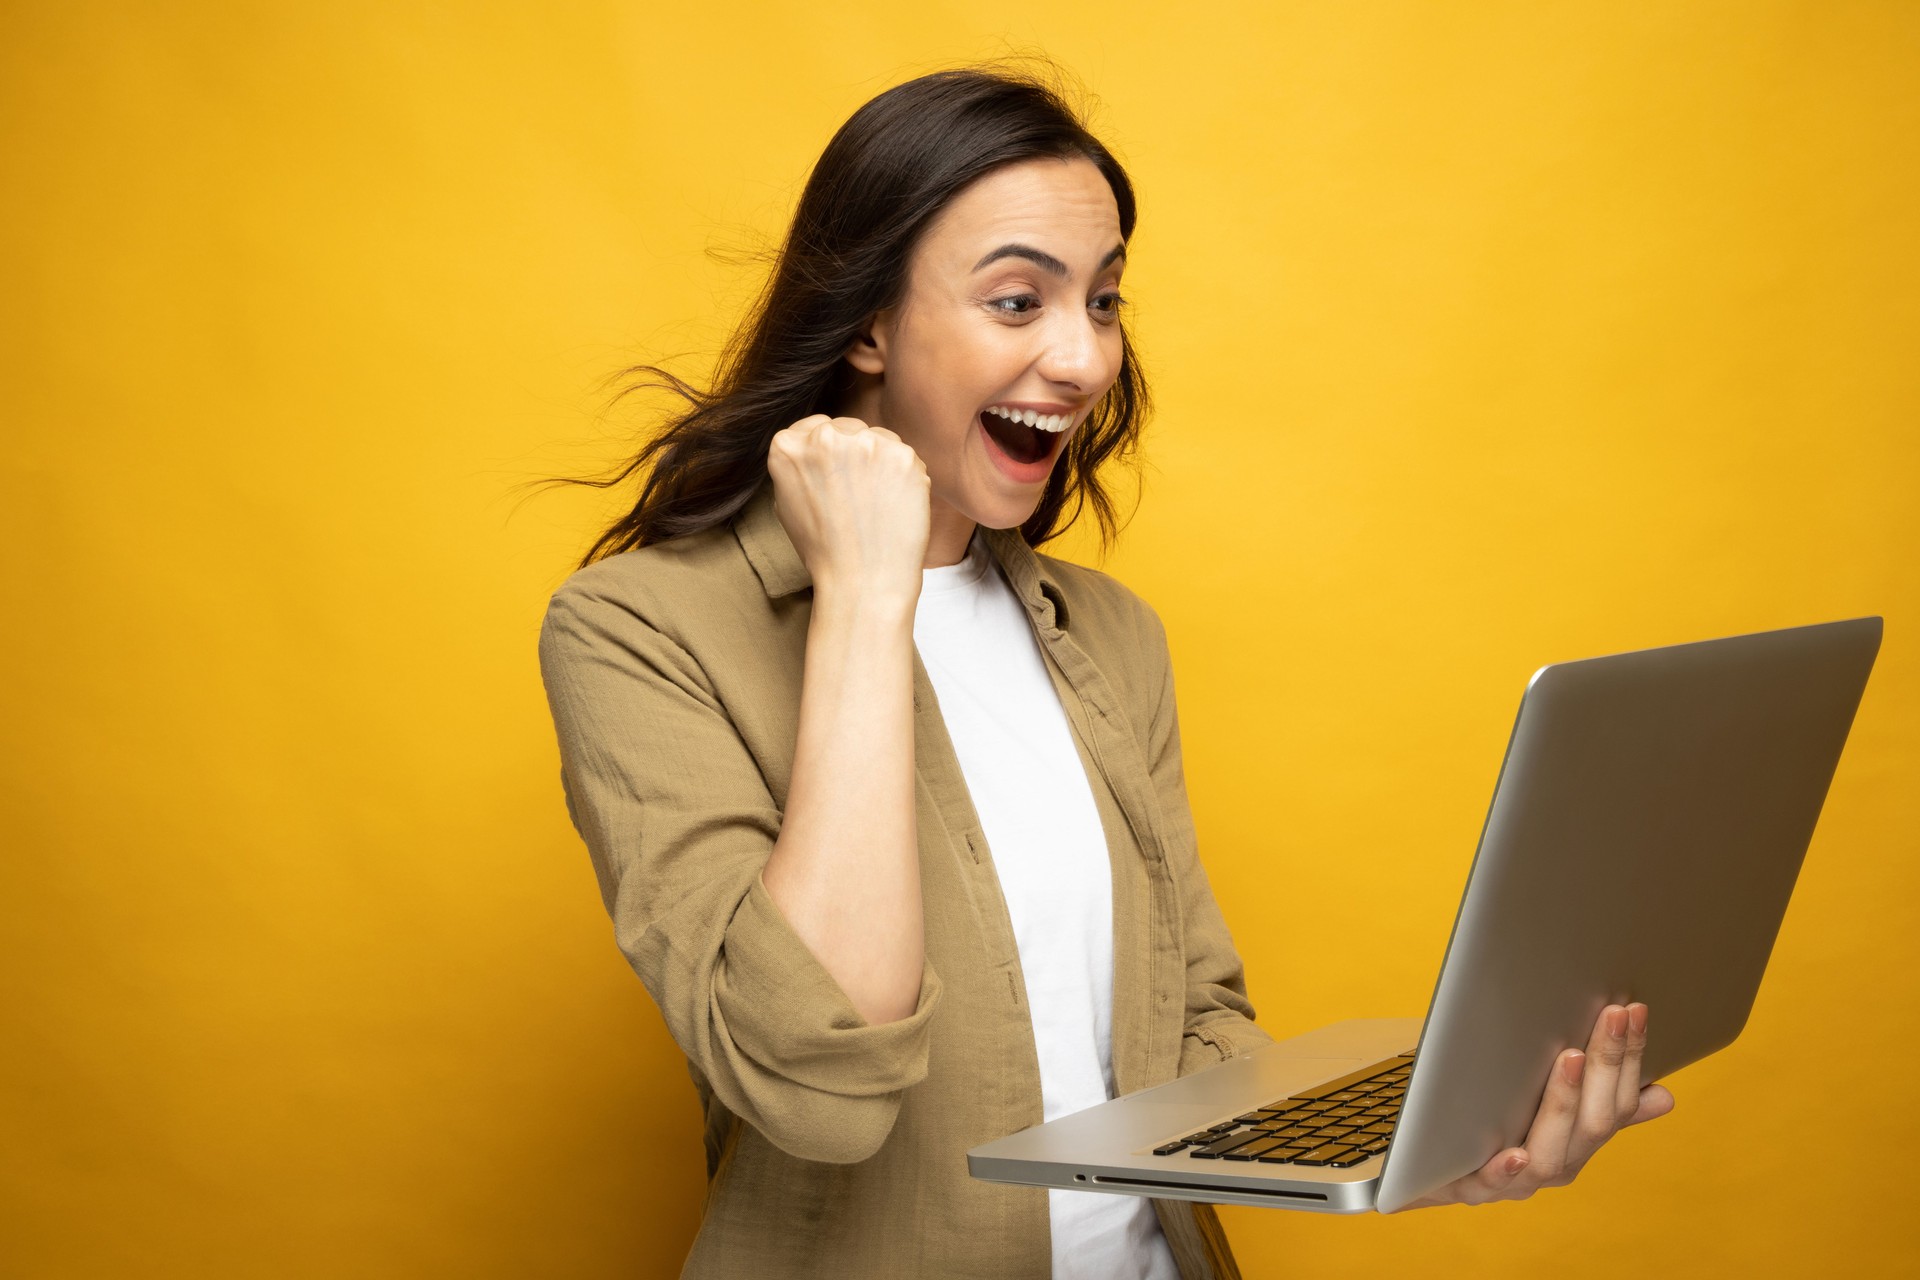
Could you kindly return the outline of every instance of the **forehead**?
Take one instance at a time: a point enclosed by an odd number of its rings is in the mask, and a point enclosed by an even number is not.
[[[1077,272],[1087,270],[1121,241],[1118,208],[1106,179],[1092,162],[1082,157],[1062,159],[1047,157],[1024,161],[997,169],[964,188],[941,212],[925,234],[916,256],[920,264],[944,272],[969,272],[982,255],[1004,244],[1019,243],[1053,252]]]

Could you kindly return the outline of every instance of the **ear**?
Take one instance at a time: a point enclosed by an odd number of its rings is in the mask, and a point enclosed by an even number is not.
[[[866,374],[877,375],[884,373],[892,316],[885,311],[874,315],[848,346],[844,356],[856,370]]]

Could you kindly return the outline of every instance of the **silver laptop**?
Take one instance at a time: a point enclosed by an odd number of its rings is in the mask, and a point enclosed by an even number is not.
[[[1730,1044],[1745,1023],[1881,639],[1882,619],[1869,617],[1554,664],[1531,677],[1520,708],[1427,1017],[1337,1023],[978,1147],[967,1153],[971,1176],[997,1182],[1338,1213],[1400,1209],[1524,1140],[1558,1051],[1585,1043],[1606,1004],[1645,1001],[1651,1014],[1643,1077],[1654,1080]]]

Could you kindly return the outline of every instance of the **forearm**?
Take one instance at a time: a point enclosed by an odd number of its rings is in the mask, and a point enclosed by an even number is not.
[[[857,1011],[871,1024],[895,1021],[914,1012],[924,967],[924,932],[913,787],[912,605],[817,587],[807,644],[793,773],[779,835],[762,874],[768,892],[793,929],[845,992]]]

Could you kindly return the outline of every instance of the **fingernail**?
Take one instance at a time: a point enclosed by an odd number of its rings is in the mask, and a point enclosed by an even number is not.
[[[1610,1036],[1617,1040],[1625,1038],[1628,1019],[1628,1013],[1624,1007],[1609,1013],[1608,1028]]]
[[[1505,1165],[1505,1172],[1509,1177],[1516,1174],[1528,1163],[1524,1154],[1516,1153],[1508,1158]]]
[[[1565,1060],[1564,1073],[1566,1079],[1569,1083],[1578,1084],[1582,1078],[1584,1066],[1584,1053],[1577,1050],[1570,1050]]]
[[[1643,1003],[1628,1006],[1628,1015],[1633,1031],[1638,1035],[1645,1035],[1648,1021],[1648,1009]]]

